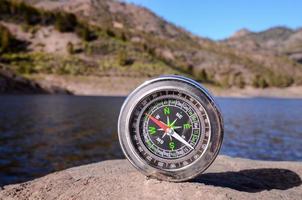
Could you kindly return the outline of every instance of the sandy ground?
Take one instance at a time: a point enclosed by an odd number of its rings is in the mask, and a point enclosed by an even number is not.
[[[31,75],[30,78],[38,82],[43,86],[48,87],[51,85],[56,86],[67,89],[76,95],[103,96],[126,96],[139,85],[149,78],[143,77],[101,77],[89,76],[91,77],[83,76],[69,76],[47,75]],[[203,86],[205,86],[213,95],[221,97],[266,97],[289,98],[302,98],[302,86],[294,86],[286,88],[272,88],[260,89],[251,87],[247,87],[243,89],[235,88],[230,88],[226,89],[207,84]]]
[[[302,166],[301,162],[281,162],[259,161],[222,156],[218,156],[216,160],[204,174],[190,181],[179,183],[171,183],[152,179],[148,179],[140,173],[125,160],[111,160],[77,167],[50,174],[44,177],[20,184],[4,186],[0,192],[0,199],[16,199],[20,200],[35,199],[81,199],[136,200],[147,199],[154,200],[169,199],[178,200],[211,199],[215,200],[228,199],[236,199],[240,200],[253,199],[282,199],[301,200],[302,194],[301,175],[302,177]]]

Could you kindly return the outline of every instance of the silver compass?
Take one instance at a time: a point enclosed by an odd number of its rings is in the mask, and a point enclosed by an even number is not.
[[[190,79],[179,76],[164,76],[145,82],[131,93],[125,101],[121,109],[118,124],[118,132],[120,144],[125,155],[132,165],[148,177],[169,181],[182,181],[190,179],[198,175],[208,168],[215,159],[220,149],[223,138],[223,121],[221,113],[213,98],[206,89],[196,82]]]

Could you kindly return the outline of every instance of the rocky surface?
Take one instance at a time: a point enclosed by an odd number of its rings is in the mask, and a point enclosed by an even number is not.
[[[195,179],[187,182],[177,183],[164,182],[152,179],[148,179],[131,166],[126,160],[111,160],[72,168],[62,171],[53,173],[41,178],[24,183],[13,185],[4,186],[0,192],[0,199],[106,199],[150,199],[154,200],[159,199],[258,199],[301,199],[302,195],[301,177],[302,175],[302,162],[280,162],[258,161],[236,158],[232,158],[225,156],[219,156],[211,167],[202,175]]]

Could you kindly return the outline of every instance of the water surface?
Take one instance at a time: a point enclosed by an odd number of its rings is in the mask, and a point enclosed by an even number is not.
[[[119,111],[124,97],[90,97],[68,96],[51,96],[43,95],[29,96],[0,96],[0,186],[12,183],[20,182],[44,175],[51,172],[79,165],[110,159],[124,158],[118,143],[116,126]],[[225,137],[221,153],[232,156],[265,160],[281,160],[302,161],[302,100],[258,98],[250,99],[226,98],[217,98],[224,116],[225,126]]]

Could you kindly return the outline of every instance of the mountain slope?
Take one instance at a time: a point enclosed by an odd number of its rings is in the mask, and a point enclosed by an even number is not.
[[[66,0],[62,1],[38,0],[25,0],[32,6],[24,5],[18,1],[4,1],[9,9],[2,5],[2,11],[0,15],[1,24],[7,28],[17,39],[28,43],[26,51],[4,53],[0,61],[8,65],[14,70],[22,74],[26,73],[49,74],[67,74],[87,76],[106,76],[147,77],[170,73],[191,76],[197,80],[227,87],[232,86],[243,87],[247,85],[252,85],[256,87],[264,87],[271,86],[284,87],[295,84],[302,84],[302,69],[301,65],[284,54],[280,55],[269,51],[257,51],[259,44],[253,39],[240,39],[249,36],[249,32],[225,42],[216,42],[195,36],[157,16],[149,10],[135,5],[113,0]],[[246,43],[257,50],[243,51],[239,46]]]
[[[287,56],[295,61],[302,63],[302,29],[295,30],[284,27],[274,27],[276,28],[271,28],[267,30],[259,32],[250,32],[243,35],[239,35],[235,32],[236,37],[231,37],[223,42],[227,44],[227,45],[233,48],[249,52],[257,51],[266,52],[270,52],[277,55],[282,56]]]

